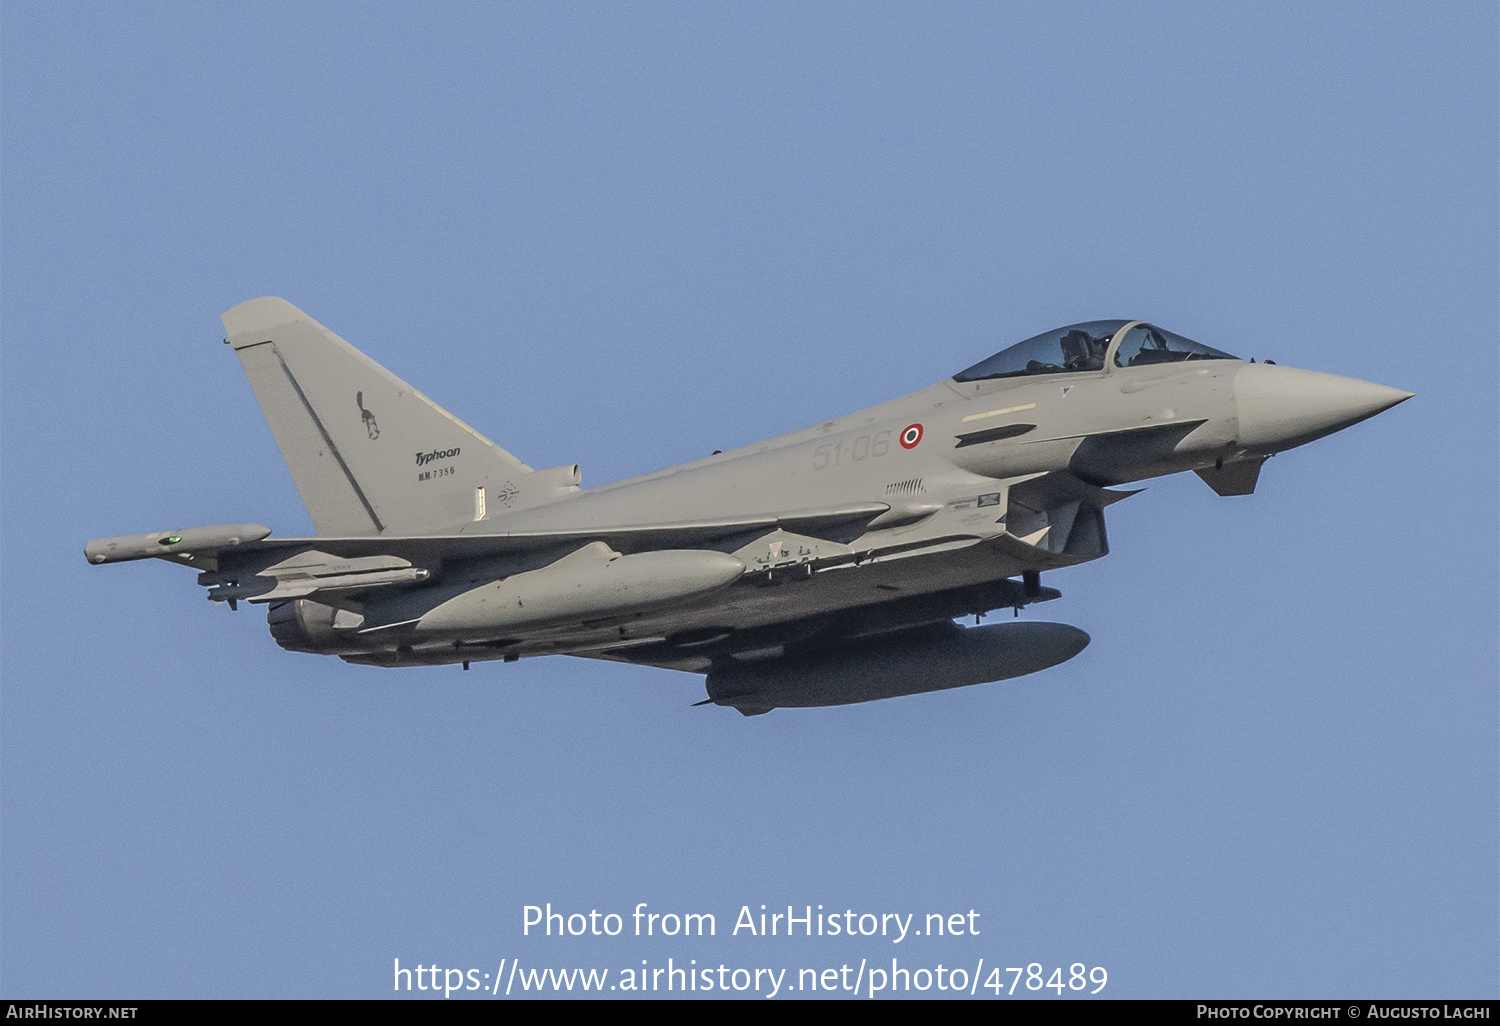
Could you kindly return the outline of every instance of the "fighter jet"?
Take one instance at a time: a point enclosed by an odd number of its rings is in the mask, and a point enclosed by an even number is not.
[[[1087,646],[1089,635],[1067,624],[1021,620],[964,628],[957,620],[1060,598],[1040,575],[1106,556],[1105,507],[1136,493],[1116,486],[1191,470],[1222,496],[1250,495],[1267,457],[1353,425],[1410,398],[1410,393],[1360,380],[1240,359],[1140,320],[1105,320],[1070,325],[1029,338],[919,391],[779,437],[645,475],[585,490],[577,464],[533,470],[283,299],[266,296],[224,313],[225,342],[238,357],[313,522],[317,536],[278,538],[256,523],[173,529],[88,542],[84,555],[93,564],[157,557],[194,568],[213,602],[265,604],[272,638],[285,649],[381,667],[433,666],[564,653],[704,674],[708,703],[753,715],[781,707],[827,706],[909,695],[1017,677],[1060,664]]]

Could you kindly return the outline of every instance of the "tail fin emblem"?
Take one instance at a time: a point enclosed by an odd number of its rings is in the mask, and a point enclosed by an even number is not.
[[[379,437],[380,431],[375,416],[369,411],[364,408],[362,400],[362,391],[356,393],[356,402],[360,410],[363,422],[369,438],[373,440]]]

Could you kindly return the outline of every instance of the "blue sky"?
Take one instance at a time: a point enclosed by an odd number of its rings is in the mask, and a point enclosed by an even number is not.
[[[0,558],[0,990],[6,997],[384,996],[401,964],[634,967],[643,960],[821,968],[851,961],[1106,967],[1109,996],[1496,996],[1500,954],[1497,533],[1498,19],[1493,4],[785,4],[100,5],[11,3],[0,14]],[[1028,335],[1077,320],[1138,316],[1235,354],[1373,380],[1417,393],[1394,412],[1269,462],[1254,498],[1221,499],[1186,474],[1109,509],[1111,556],[1048,577],[1064,598],[1026,615],[1078,624],[1094,642],[1069,664],[1009,683],[843,708],[741,716],[700,707],[701,677],[567,659],[391,672],[279,650],[258,611],[211,606],[181,567],[85,565],[84,540],[163,527],[255,520],[294,535],[311,528],[239,367],[221,344],[220,311],[262,294],[283,295],[535,467],[578,462],[589,486],[787,431],[930,384]],[[883,913],[980,912],[981,935],[904,941],[727,936],[741,905]],[[714,939],[522,937],[522,907],[549,902],[561,910],[714,912]]]

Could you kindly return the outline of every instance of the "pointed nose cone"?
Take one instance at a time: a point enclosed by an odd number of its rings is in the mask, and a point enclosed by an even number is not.
[[[1335,432],[1373,416],[1411,397],[1412,393],[1366,381],[1271,364],[1249,364],[1236,371],[1233,387],[1238,410],[1240,443],[1244,446],[1269,452],[1297,446]]]

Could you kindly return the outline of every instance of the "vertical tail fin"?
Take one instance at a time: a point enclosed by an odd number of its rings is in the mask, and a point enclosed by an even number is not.
[[[419,534],[457,525],[485,514],[485,494],[512,494],[512,480],[532,470],[283,299],[267,297],[246,301],[222,315],[228,339],[243,367],[319,535]]]

